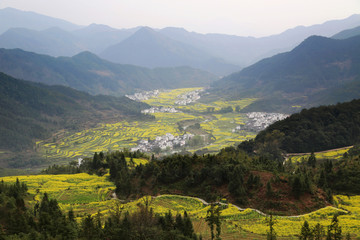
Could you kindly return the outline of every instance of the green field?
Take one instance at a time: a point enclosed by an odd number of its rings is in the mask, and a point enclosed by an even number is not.
[[[237,106],[242,109],[257,99],[244,99],[236,101],[222,101],[218,100],[206,103],[196,102],[186,106],[180,106],[174,105],[179,96],[185,93],[195,90],[199,88],[189,88],[185,89],[177,89],[160,93],[158,97],[144,101],[153,106],[170,106],[182,111],[177,113],[154,113],[155,120],[151,121],[123,121],[112,124],[101,124],[97,127],[74,133],[58,134],[48,140],[36,142],[36,151],[48,159],[66,160],[90,156],[95,152],[106,151],[112,151],[135,147],[141,139],[149,140],[153,140],[158,136],[162,136],[169,132],[175,136],[189,133],[202,136],[205,140],[201,145],[189,146],[185,149],[192,152],[205,148],[209,151],[217,151],[222,148],[231,145],[237,144],[247,139],[255,137],[255,133],[242,131],[232,132],[235,127],[244,124],[247,119],[245,115],[241,113],[233,112],[221,114],[217,112],[222,108],[231,107],[235,110]],[[200,124],[200,129],[195,129],[190,127],[196,123]],[[208,112],[208,108],[213,108],[213,112]]]

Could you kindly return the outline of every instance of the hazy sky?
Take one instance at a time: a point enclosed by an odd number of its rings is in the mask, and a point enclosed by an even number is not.
[[[92,23],[105,24],[117,28],[129,28],[137,26],[148,26],[156,28],[162,28],[167,26],[182,27],[190,31],[205,33],[211,32],[232,34],[244,36],[264,36],[279,33],[287,29],[300,25],[306,26],[320,23],[334,19],[342,19],[354,14],[360,13],[360,0],[0,0],[0,8],[11,7],[23,10],[31,11],[63,19],[82,25],[88,25]]]

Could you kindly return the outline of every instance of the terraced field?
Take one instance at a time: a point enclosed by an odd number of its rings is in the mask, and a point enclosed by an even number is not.
[[[95,152],[120,150],[124,148],[129,148],[136,147],[140,140],[153,140],[158,136],[162,136],[168,133],[178,136],[188,132],[192,133],[195,135],[208,136],[204,144],[197,146],[189,146],[185,149],[192,152],[201,149],[206,148],[210,151],[217,151],[222,148],[255,137],[255,132],[237,131],[233,131],[237,126],[245,124],[247,119],[245,115],[237,112],[232,112],[221,114],[217,112],[223,108],[229,107],[241,109],[252,103],[256,99],[244,99],[236,101],[216,101],[205,103],[195,102],[185,106],[180,106],[175,104],[181,95],[198,89],[200,88],[187,88],[161,92],[157,97],[144,101],[153,106],[174,107],[182,112],[172,113],[154,113],[155,121],[123,121],[112,124],[100,124],[98,127],[71,134],[67,132],[59,137],[54,137],[45,141],[39,141],[36,145],[36,149],[40,154],[48,159],[67,162],[71,159],[90,156]],[[200,123],[200,130],[191,130],[191,128],[179,129],[179,123]],[[208,109],[212,109],[210,113]]]
[[[328,151],[316,152],[315,155],[317,159],[333,159],[337,160],[343,157],[344,153],[346,153],[351,147],[344,147],[344,148],[329,150]],[[310,156],[309,152],[304,154],[289,154],[288,159],[291,159],[291,161],[296,162],[307,161],[307,160]]]
[[[95,214],[99,211],[103,219],[118,208],[122,208],[122,211],[134,211],[138,208],[138,204],[143,204],[148,203],[154,210],[154,212],[161,214],[171,211],[174,216],[178,213],[187,212],[193,221],[195,230],[206,238],[210,235],[205,219],[209,206],[199,199],[191,197],[174,195],[163,195],[156,197],[144,197],[128,203],[122,203],[115,199],[111,199],[111,194],[115,188],[114,184],[107,180],[106,176],[100,177],[81,173],[83,174],[63,175],[39,175],[12,177],[5,177],[1,179],[7,182],[15,182],[17,178],[27,184],[33,199],[31,203],[39,201],[44,192],[47,192],[51,198],[57,199],[61,208],[65,211],[72,209],[79,220],[88,213]],[[350,232],[354,237],[360,235],[360,196],[348,196],[336,195],[335,200],[338,208],[327,207],[302,216],[294,216],[290,217],[278,216],[274,216],[276,221],[275,230],[280,239],[298,239],[295,235],[299,234],[303,221],[307,220],[312,227],[318,222],[324,226],[329,225],[334,214],[341,214],[339,220],[344,233]],[[226,206],[221,206],[222,232],[222,239],[236,239],[240,237],[247,239],[261,239],[266,238],[266,232],[268,228],[265,216],[253,210],[249,209],[241,211],[231,203]]]

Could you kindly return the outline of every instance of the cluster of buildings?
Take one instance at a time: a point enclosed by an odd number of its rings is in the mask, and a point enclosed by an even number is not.
[[[178,105],[182,105],[184,106],[196,101],[199,99],[200,99],[200,93],[205,90],[203,89],[198,89],[200,90],[195,90],[182,95],[178,96],[179,100],[175,101],[175,104]]]
[[[160,91],[158,90],[154,90],[152,91],[148,91],[137,93],[136,93],[133,95],[124,95],[130,99],[134,100],[135,101],[139,101],[148,100],[150,98],[157,97],[159,95]]]
[[[147,109],[140,111],[145,114],[149,114],[161,112],[168,113],[175,113],[179,112],[179,111],[172,107],[152,107],[149,109]]]
[[[263,130],[274,122],[282,120],[288,117],[290,115],[280,113],[276,113],[256,112],[251,112],[246,114],[249,120],[248,120],[244,126],[239,126],[235,129],[240,128],[237,130],[243,130],[257,132]]]
[[[175,136],[169,133],[165,135],[156,137],[155,139],[151,141],[147,140],[144,139],[139,141],[139,143],[137,147],[131,149],[131,151],[135,151],[139,150],[142,152],[153,152],[157,150],[159,150],[163,151],[168,149],[171,150],[175,148],[183,147],[186,145],[187,141],[191,139],[194,135],[193,134],[189,134],[187,133],[181,136]]]

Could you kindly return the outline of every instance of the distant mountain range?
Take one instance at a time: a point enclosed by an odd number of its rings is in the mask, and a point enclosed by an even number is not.
[[[0,149],[13,150],[17,150],[32,149],[35,139],[42,139],[50,137],[52,133],[61,129],[76,130],[95,125],[102,122],[108,122],[135,117],[138,119],[149,117],[140,113],[141,109],[148,108],[147,104],[136,102],[124,97],[119,98],[107,96],[93,96],[67,87],[57,86],[49,86],[16,79],[2,73],[0,73]]]
[[[147,67],[161,67],[188,66],[208,71],[219,76],[227,75],[244,67],[254,63],[262,58],[272,56],[278,53],[290,50],[311,35],[320,35],[329,37],[343,30],[353,28],[360,25],[360,15],[354,15],[346,19],[329,21],[324,23],[307,27],[300,26],[286,31],[280,34],[260,38],[236,36],[221,34],[201,34],[178,28],[151,29],[146,27],[141,27],[130,29],[116,29],[103,25],[93,24],[87,27],[78,26],[62,20],[52,18],[34,13],[25,12],[14,9],[7,8],[0,10],[0,22],[8,22],[0,28],[0,33],[4,32],[0,37],[0,47],[7,48],[20,48],[24,50],[54,56],[72,56],[84,51],[90,51],[108,60],[120,63],[131,64]]]
[[[255,64],[238,72],[224,78],[214,84],[215,88],[214,91],[221,95],[235,98],[246,97],[258,97],[262,99],[245,109],[244,111],[260,110],[273,111],[293,111],[297,108],[290,108],[295,105],[303,107],[347,101],[356,98],[360,98],[360,36],[350,38],[342,40],[338,40],[317,36],[311,36],[290,52],[284,53],[262,60]]]
[[[153,68],[161,66],[169,67],[182,66],[190,66],[212,72],[218,75],[229,73],[240,70],[239,66],[234,65],[227,63],[222,59],[218,59],[205,52],[194,47],[169,38],[154,30],[147,27],[143,27],[128,38],[117,44],[106,49],[100,56],[110,61],[124,64],[126,63]]]
[[[164,88],[173,89],[171,88],[190,87],[209,86],[211,82],[219,79],[216,76],[206,72],[188,67],[160,68],[150,69],[136,66],[115,64],[102,59],[89,52],[83,52],[73,57],[60,57],[56,58],[45,55],[41,55],[24,51],[19,49],[8,50],[6,49],[0,49],[0,71],[17,78],[52,85],[61,85],[70,87],[93,94],[122,95],[136,91]]]
[[[352,37],[359,35],[360,35],[360,26],[350,29],[347,29],[342,31],[338,33],[333,36],[332,37],[332,38],[337,39],[344,39]]]
[[[47,16],[32,12],[18,10],[13,8],[5,8],[0,10],[0,34],[12,28],[26,28],[34,30],[44,30],[49,28],[56,27],[63,29],[67,31],[72,31],[81,28],[82,26],[77,25],[64,20],[59,19]]]

